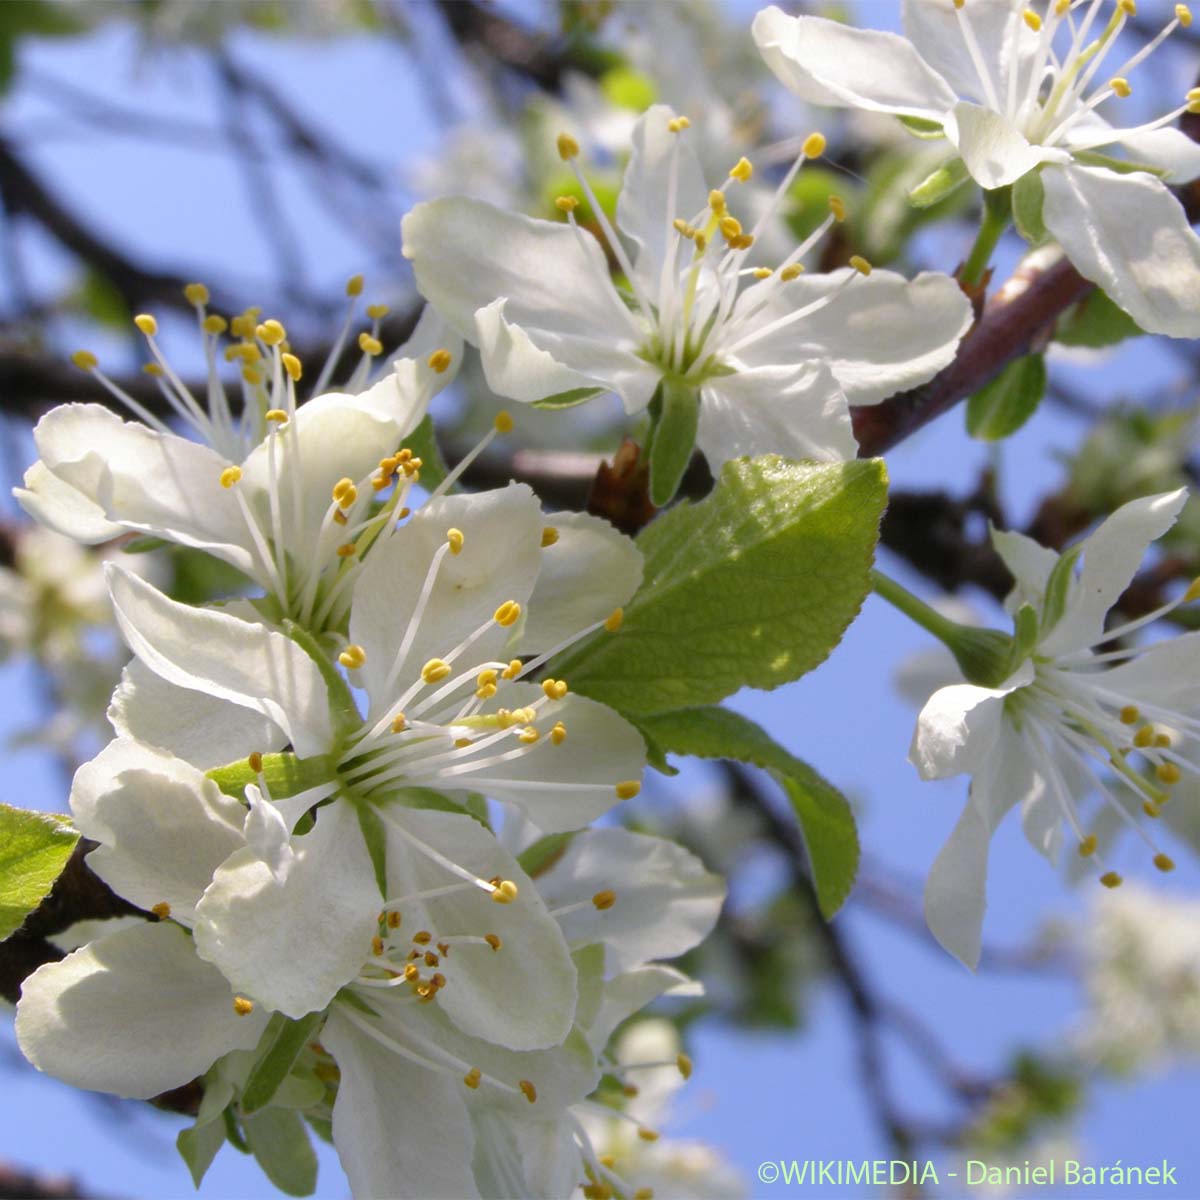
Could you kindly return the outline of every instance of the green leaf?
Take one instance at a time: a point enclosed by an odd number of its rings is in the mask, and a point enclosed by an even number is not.
[[[0,941],[13,934],[50,891],[70,856],[80,835],[62,818],[0,804]]]
[[[1059,320],[1054,339],[1061,344],[1089,348],[1103,348],[1142,334],[1143,330],[1100,289],[1090,293]]]
[[[560,410],[574,407],[604,392],[604,388],[592,387],[581,387],[554,394],[533,402],[534,407],[546,410]]]
[[[176,1140],[177,1150],[187,1166],[195,1187],[199,1188],[208,1169],[226,1140],[226,1129],[223,1121],[215,1120],[204,1122],[198,1120],[195,1124],[180,1131]]]
[[[682,503],[655,520],[637,539],[646,561],[643,585],[627,606],[619,633],[601,632],[553,661],[554,677],[569,679],[572,688],[628,714],[646,714],[716,702],[744,686],[770,689],[799,678],[826,658],[857,613],[870,587],[869,573],[886,495],[886,471],[881,459],[828,464],[800,463],[771,456],[727,463],[712,494],[698,504]]]
[[[1021,357],[1011,362],[989,383],[969,398],[966,413],[967,430],[974,437],[988,441],[1002,440],[1019,430],[1036,411],[1045,393],[1047,382],[1047,374],[1043,355],[1035,354]]]
[[[661,411],[653,433],[649,449],[650,501],[657,507],[664,507],[674,496],[692,457],[698,426],[700,399],[695,387],[665,377],[661,385]]]
[[[710,707],[679,710],[642,719],[642,723],[659,743],[671,752],[699,757],[732,759],[768,770],[785,791],[801,829],[811,865],[815,891],[822,914],[828,919],[835,914],[851,891],[858,868],[860,850],[855,818],[844,796],[811,767],[788,752],[754,722],[725,708]]]
[[[313,1012],[299,1019],[288,1019],[280,1013],[273,1014],[262,1042],[263,1052],[250,1071],[243,1091],[241,1103],[243,1114],[250,1115],[265,1107],[272,1099],[291,1071],[304,1047],[311,1041],[324,1018],[324,1012]]]
[[[1016,181],[1012,191],[1012,213],[1015,226],[1022,237],[1032,246],[1039,246],[1049,239],[1049,234],[1043,221],[1044,193],[1044,184],[1039,171],[1030,171]]]
[[[299,1114],[289,1109],[269,1108],[244,1119],[243,1123],[247,1141],[256,1160],[272,1183],[287,1195],[308,1196],[316,1188],[317,1160],[304,1123]]]
[[[414,456],[421,458],[420,478],[422,486],[429,490],[433,490],[443,482],[449,472],[436,437],[436,431],[431,417],[427,414],[417,426],[404,440],[404,445],[413,452]]]
[[[599,79],[600,90],[612,105],[641,113],[654,104],[657,98],[657,87],[651,78],[627,65],[621,65],[606,71]]]

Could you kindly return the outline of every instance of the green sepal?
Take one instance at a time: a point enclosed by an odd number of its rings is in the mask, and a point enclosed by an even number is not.
[[[661,410],[649,447],[650,501],[656,507],[664,507],[674,497],[690,462],[695,443],[699,420],[700,398],[695,386],[665,377],[660,386]]]
[[[382,897],[386,900],[388,886],[387,863],[386,857],[387,835],[384,823],[375,808],[361,799],[354,798],[353,802],[365,845],[371,860],[377,886]]]
[[[1043,219],[1044,195],[1044,185],[1040,171],[1033,170],[1018,179],[1012,187],[1012,214],[1015,227],[1022,237],[1032,246],[1040,246],[1050,238]]]
[[[1014,618],[1014,631],[1007,674],[1012,674],[1030,655],[1039,638],[1040,624],[1037,612],[1032,605],[1025,603],[1019,607]]]
[[[339,738],[343,738],[361,725],[362,719],[354,700],[349,684],[322,650],[317,640],[310,632],[293,620],[287,619],[282,623],[285,634],[305,651],[317,666],[327,687],[331,720],[335,734]]]
[[[63,817],[0,804],[0,940],[10,937],[48,894],[68,861],[80,836]]]
[[[283,799],[334,781],[337,773],[336,763],[331,756],[323,755],[300,759],[291,752],[275,752],[262,755],[262,773],[272,798]],[[223,793],[243,801],[246,785],[257,783],[257,775],[251,768],[247,759],[243,758],[206,772],[206,777],[214,781]]]
[[[935,121],[908,115],[900,115],[899,120],[909,133],[922,140],[934,140],[945,137],[944,127]]]
[[[222,1111],[222,1118],[227,1140],[235,1149],[244,1154],[250,1154],[250,1148],[246,1140],[236,1112],[231,1104]]]
[[[969,626],[957,625],[954,632],[943,638],[967,680],[976,685],[989,688],[998,686],[1011,675],[1010,663],[1013,659],[1014,638],[1000,631]]]
[[[441,451],[432,419],[427,413],[419,424],[403,440],[404,446],[412,451],[413,455],[421,459],[420,476],[421,485],[428,490],[432,490],[441,484],[450,472]]]
[[[367,1003],[359,994],[349,987],[344,987],[337,994],[336,998],[337,1002],[344,1003],[364,1014],[373,1017],[381,1015]]]
[[[1047,580],[1043,601],[1041,632],[1043,636],[1047,634],[1056,626],[1063,616],[1074,578],[1074,567],[1083,550],[1082,544],[1078,544],[1065,551],[1059,558]]]
[[[145,534],[132,537],[120,543],[120,548],[123,553],[133,555],[146,553],[165,548],[172,545],[166,539],[152,535]]]
[[[241,1106],[243,1114],[253,1114],[268,1105],[291,1071],[303,1049],[313,1038],[324,1020],[324,1012],[315,1012],[298,1019],[290,1019],[277,1012],[271,1017],[260,1044],[263,1048],[247,1079],[242,1093]]]
[[[282,1108],[268,1108],[243,1119],[246,1138],[253,1156],[269,1179],[279,1190],[290,1196],[309,1196],[315,1188],[318,1163],[304,1122],[296,1111]]]
[[[568,409],[583,403],[603,393],[605,389],[601,387],[581,387],[554,394],[533,402],[535,408],[552,411]]]
[[[550,868],[560,858],[575,835],[575,831],[546,835],[517,855],[517,860],[523,871],[531,878],[535,878]]]
[[[969,177],[962,158],[955,157],[932,172],[920,183],[907,193],[908,202],[914,207],[921,209],[932,207],[949,197],[963,185]]]
[[[1146,173],[1165,180],[1170,174],[1169,170],[1133,160],[1118,158],[1091,150],[1074,150],[1071,157],[1080,165],[1099,167],[1119,174]]]

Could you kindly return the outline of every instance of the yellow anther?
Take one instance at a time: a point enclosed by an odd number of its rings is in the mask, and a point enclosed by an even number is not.
[[[561,745],[566,739],[566,728],[562,721],[555,723],[549,734],[550,740],[553,745]]]
[[[953,3],[956,10],[961,10],[964,6],[966,0],[953,0]]]
[[[353,479],[347,477],[341,477],[333,486],[331,490],[331,499],[340,506],[344,506],[343,501],[346,496],[356,490]]]
[[[1184,594],[1181,603],[1189,603],[1194,601],[1200,597],[1200,578],[1193,580]]]
[[[146,314],[140,314],[134,317],[134,323],[140,332],[148,337],[153,336],[157,333],[158,329],[157,321],[152,315]]]
[[[1118,0],[1118,10],[1122,12],[1125,16],[1134,17],[1137,15],[1137,7],[1136,0]]]
[[[447,531],[447,543],[449,546],[451,554],[456,556],[461,553],[464,545],[464,536],[461,530],[456,528],[452,528]]]
[[[71,356],[71,361],[78,369],[86,371],[94,370],[98,365],[98,358],[94,353],[88,350],[81,349],[74,352]]]
[[[577,197],[566,195],[558,195],[555,200],[556,207],[561,211],[565,213],[571,213],[578,207],[579,201]]]
[[[859,255],[852,255],[848,261],[850,266],[864,276],[869,276],[873,269],[871,263],[866,259]]]
[[[263,768],[263,757],[260,751],[250,752],[247,759],[247,763],[249,767],[256,775],[262,772]]]
[[[504,904],[512,903],[518,897],[518,887],[512,880],[501,880],[494,888],[491,894],[492,900],[497,903]]]
[[[476,680],[478,687],[495,686],[498,676],[497,670],[488,668],[481,671]]]
[[[354,557],[357,552],[357,548],[354,542],[347,542],[337,546],[336,551],[337,556],[344,559]]]
[[[1107,888],[1114,889],[1120,886],[1123,882],[1123,878],[1117,871],[1110,871],[1100,876],[1100,883]]]
[[[669,131],[673,133],[678,133],[690,127],[690,119],[686,116],[678,116],[669,120],[667,126]]]
[[[252,365],[262,360],[262,353],[256,344],[248,342],[243,342],[226,348],[224,353],[225,361],[232,362],[239,359],[246,365]]]
[[[1042,20],[1039,14],[1028,8],[1023,11],[1022,16],[1025,23],[1033,32],[1040,32],[1042,25]]]
[[[397,517],[400,521],[406,518],[411,514],[411,509],[407,506],[400,509],[397,513]]]
[[[846,206],[842,198],[836,195],[830,195],[828,199],[828,206],[831,213],[838,223],[845,221],[847,214]]]
[[[1159,818],[1161,814],[1160,807],[1150,800],[1143,801],[1142,809],[1145,815],[1150,818],[1155,819]]]
[[[377,356],[382,354],[383,348],[382,343],[376,338],[365,331],[359,334],[358,343],[359,347],[367,356]]]
[[[558,529],[552,526],[547,526],[542,529],[540,544],[542,548],[547,548],[556,544],[559,540],[560,535]]]
[[[1089,857],[1095,853],[1098,843],[1097,837],[1093,834],[1088,834],[1080,843],[1078,849],[1080,857]]]
[[[531,745],[537,742],[540,738],[540,733],[535,726],[529,725],[524,728],[518,736],[518,740],[524,744]]]
[[[432,940],[432,934],[426,930],[421,930],[414,935],[412,941],[417,944],[422,946],[430,944]]]
[[[510,413],[506,410],[501,410],[496,416],[493,423],[495,429],[498,433],[505,434],[512,432],[514,425],[513,419]]]
[[[161,365],[156,362],[149,362],[142,365],[141,369],[143,373],[153,378],[159,378],[164,377],[165,373]]]
[[[450,665],[440,658],[433,658],[426,662],[421,671],[422,680],[427,684],[432,684],[444,679],[451,674],[452,669]]]
[[[261,372],[255,369],[247,367],[241,371],[241,376],[244,382],[251,386],[259,386],[263,381],[263,377]]]
[[[1129,725],[1135,724],[1140,718],[1140,711],[1136,705],[1126,705],[1120,710],[1119,717],[1120,721],[1124,724]]]
[[[603,889],[594,894],[592,898],[592,904],[599,911],[605,911],[612,908],[616,902],[616,893],[611,889]]]
[[[378,303],[367,306],[366,311],[367,316],[372,320],[379,320],[387,316],[390,311],[390,307],[387,304]]]
[[[451,364],[452,358],[450,351],[444,348],[439,348],[430,354],[427,360],[427,365],[436,373],[440,374],[445,372]]]
[[[518,602],[510,600],[503,603],[494,611],[494,619],[497,624],[503,627],[511,627],[520,617],[522,609]]]
[[[396,929],[400,927],[402,923],[402,913],[393,909],[386,914],[386,923],[390,929]]]
[[[274,408],[267,411],[264,415],[265,420],[276,424],[286,422],[288,418],[286,410]]]
[[[260,341],[269,346],[278,346],[286,339],[286,331],[284,327],[278,320],[270,319],[257,325],[255,329],[255,334]]]
[[[197,307],[202,307],[208,303],[210,298],[209,289],[202,283],[194,282],[186,285],[183,291],[184,295],[188,302]]]
[[[740,182],[745,182],[749,181],[753,174],[753,164],[743,155],[729,172],[730,178]]]
[[[626,800],[631,799],[637,796],[641,789],[641,785],[639,781],[634,780],[619,782],[615,787],[615,792],[619,800]]]
[[[482,1074],[479,1068],[473,1067],[463,1076],[463,1081],[466,1086],[472,1089],[478,1089],[480,1085]]]
[[[755,238],[751,235],[742,234],[728,239],[728,244],[731,249],[738,250],[748,249],[754,244]]]
[[[783,268],[780,273],[781,280],[785,282],[790,282],[804,273],[805,269],[803,265],[796,263]]]
[[[406,965],[403,974],[405,979],[410,983],[416,982],[420,977],[419,969],[412,962]]]
[[[206,333],[216,336],[225,333],[228,328],[228,323],[225,318],[217,314],[209,314],[204,319],[203,324],[203,328]]]
[[[1162,872],[1167,872],[1172,871],[1175,867],[1175,863],[1169,856],[1164,853],[1157,853],[1153,860],[1155,867]]]
[[[332,518],[335,523],[341,526],[344,526],[348,524],[348,518],[345,512],[339,508],[334,510]]]
[[[1065,16],[1070,9],[1073,0],[1056,0],[1055,5],[1055,12],[1056,16],[1061,17]]]
[[[348,279],[345,288],[346,295],[350,297],[356,297],[362,294],[364,283],[364,276],[361,274],[356,274]]]
[[[708,245],[708,240],[704,233],[697,232],[694,238],[695,246],[697,255],[703,255]]]
[[[568,684],[563,680],[546,679],[542,683],[542,689],[547,698],[555,700],[560,700],[568,693]]]
[[[604,623],[604,627],[608,632],[613,633],[617,632],[622,626],[624,615],[624,609],[618,606],[606,619]]]
[[[677,1055],[676,1062],[677,1067],[683,1079],[690,1079],[693,1072],[693,1063],[689,1056],[685,1053],[681,1053]]]
[[[636,1190],[632,1195],[632,1200],[654,1200],[654,1193],[653,1188],[647,1187],[643,1187]]]
[[[252,1001],[247,998],[240,996],[235,996],[233,1000],[233,1010],[239,1016],[245,1016],[251,1014],[254,1009],[254,1005]]]
[[[518,1081],[518,1087],[529,1103],[535,1103],[537,1099],[537,1092],[534,1084],[530,1080],[523,1079]]]
[[[651,1143],[656,1142],[660,1136],[658,1132],[646,1127],[640,1127],[637,1132],[639,1139]]]
[[[753,270],[753,274],[755,278],[760,280],[768,278],[773,274],[772,269],[765,267],[758,267]]]
[[[384,943],[383,938],[377,935],[372,938],[371,947],[373,956],[381,956],[384,951]]]
[[[640,1093],[640,1089],[635,1085],[627,1083],[622,1086],[622,1094],[628,1098],[636,1098]]]
[[[1158,748],[1165,748],[1171,746],[1171,739],[1169,734],[1163,733],[1156,733],[1154,740],[1154,746]]]
[[[366,653],[362,646],[355,644],[351,644],[338,655],[338,661],[348,669],[358,669],[366,663]]]
[[[1120,76],[1112,78],[1109,82],[1109,86],[1115,95],[1121,98],[1126,98],[1131,95],[1132,91],[1131,86],[1126,78]]]
[[[694,237],[696,233],[695,228],[689,224],[682,218],[675,218],[671,224],[677,233],[686,238],[690,239]]]
[[[802,146],[802,152],[806,158],[819,158],[824,152],[827,145],[827,138],[821,132],[814,132],[807,136]]]
[[[580,146],[577,140],[565,131],[559,134],[556,140],[557,150],[562,160],[568,161],[578,156],[580,152]]]
[[[435,967],[439,965],[440,959],[438,955],[432,951],[427,951],[422,959],[427,967]]]
[[[1178,782],[1181,777],[1181,772],[1179,767],[1175,763],[1169,762],[1163,762],[1158,765],[1155,772],[1156,776],[1160,782],[1169,786]]]
[[[242,472],[241,468],[235,465],[231,465],[223,470],[219,477],[220,485],[226,489],[230,488],[240,481],[242,477]]]
[[[743,231],[740,221],[731,215],[721,216],[718,222],[718,227],[723,236],[728,240],[732,240],[741,237]]]
[[[726,210],[727,202],[723,191],[719,189],[712,189],[709,194],[708,203],[710,210],[715,214],[723,214]]]
[[[170,916],[171,910],[169,903],[162,901],[153,905],[150,911],[159,920],[165,920]]]
[[[298,382],[302,376],[302,364],[299,358],[295,355],[289,352],[281,354],[281,361],[284,368],[290,378],[293,382]]]
[[[501,677],[506,680],[513,680],[522,672],[523,665],[520,659],[511,659],[507,667],[502,670]]]
[[[503,947],[503,941],[499,936],[493,933],[484,935],[484,940],[494,952],[498,952]]]
[[[1174,11],[1176,19],[1182,27],[1189,28],[1192,23],[1192,13],[1187,5],[1181,3],[1175,5]]]
[[[1133,738],[1133,743],[1136,748],[1145,748],[1153,745],[1154,735],[1154,731],[1152,727],[1148,725],[1144,725],[1137,730]]]

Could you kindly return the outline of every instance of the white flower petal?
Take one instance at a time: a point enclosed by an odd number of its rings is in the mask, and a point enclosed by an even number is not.
[[[241,833],[246,807],[224,794],[197,769],[172,756],[135,742],[116,740],[76,772],[71,790],[71,807],[80,833],[101,843],[87,858],[88,866],[121,896],[147,911],[160,902],[169,903],[172,917],[190,924],[194,910],[217,867],[244,843]]]
[[[359,398],[364,401],[371,397],[371,407],[382,401],[387,403],[387,412],[406,436],[424,418],[430,399],[456,380],[464,358],[463,340],[432,306],[425,306],[409,339],[395,352],[388,365],[395,380],[396,394],[378,392],[373,388]],[[450,356],[450,365],[439,372],[429,365],[429,357],[437,350],[445,350]]]
[[[367,659],[359,674],[371,699],[372,714],[376,716],[420,678],[421,668],[432,658],[443,658],[483,625],[491,622],[498,607],[509,600],[526,605],[539,569],[543,516],[531,488],[515,484],[477,495],[445,496],[429,504],[369,555],[355,586],[350,625],[351,640],[365,649]],[[434,584],[402,661],[394,671],[393,665],[404,644],[433,560],[452,527],[464,535],[460,554],[443,553]],[[508,656],[502,652],[512,630],[494,624],[469,648],[457,669]]]
[[[520,642],[521,653],[532,654],[551,649],[626,604],[640,585],[643,573],[643,556],[632,539],[616,530],[607,520],[584,513],[548,513],[544,523],[557,531],[557,541],[542,551],[536,582],[531,595]]]
[[[1164,177],[1173,184],[1189,182],[1200,175],[1200,145],[1179,128],[1172,126],[1144,132],[1116,128],[1093,111],[1075,123],[1063,136],[1062,143],[1072,150],[1104,149],[1115,144],[1124,149],[1130,162],[1152,170],[1164,172]]]
[[[1061,620],[1039,644],[1039,652],[1050,655],[1061,655],[1094,644],[1103,634],[1106,615],[1132,581],[1151,543],[1171,528],[1188,499],[1187,490],[1182,488],[1173,492],[1144,497],[1126,503],[1110,515],[1083,543],[1083,563],[1078,582]]]
[[[322,1032],[322,1042],[337,1061],[342,1076],[333,1110],[333,1138],[355,1198],[407,1197],[434,1200],[472,1200],[479,1195],[471,1171],[474,1135],[467,1114],[463,1087],[448,1076],[425,1069],[382,1047],[335,1007]]]
[[[246,845],[270,870],[277,884],[284,884],[295,860],[291,844],[291,829],[294,822],[289,823],[275,805],[264,797],[257,785],[247,785],[244,791],[250,808],[245,814],[243,833]]]
[[[992,744],[990,753],[978,766],[966,808],[932,866],[926,884],[924,899],[925,918],[933,935],[945,949],[973,970],[979,962],[986,897],[987,869],[991,835],[1012,806],[1040,793],[1046,784],[1036,773],[1028,751],[1014,731],[1005,725]]]
[[[1200,632],[1191,632],[1173,637],[1140,650],[1136,657],[1107,671],[1103,677],[1106,687],[1135,701],[1140,701],[1191,714],[1200,706]]]
[[[570,842],[562,856],[538,881],[539,890],[552,908],[587,900],[600,891],[613,889],[617,902],[605,911],[591,905],[558,918],[572,949],[601,942],[606,947],[606,974],[611,978],[651,960],[673,958],[698,944],[715,925],[726,891],[721,878],[708,872],[695,856],[671,841],[618,829],[603,828],[584,831]]]
[[[946,125],[947,138],[956,146],[972,178],[985,189],[994,189],[1009,185],[1045,161],[1069,162],[1070,155],[1061,149],[1030,144],[1017,127],[1001,114],[974,104],[960,102],[955,107]]]
[[[640,733],[613,709],[570,691],[563,699],[547,701],[538,711],[535,726],[544,735],[514,758],[457,777],[463,786],[475,787],[493,797],[514,805],[544,833],[565,832],[587,825],[617,804],[616,784],[639,780],[645,765],[645,745]],[[520,682],[504,685],[488,709],[524,707],[544,697],[541,687]],[[558,721],[566,730],[565,741],[556,746],[548,735]],[[519,747],[515,728],[511,744],[500,743],[500,751]],[[496,753],[496,745],[484,753]]]
[[[789,17],[774,5],[757,13],[752,28],[754,39],[767,64],[785,86],[810,103],[909,115],[940,122],[957,98],[947,82],[923,61],[911,43],[893,33],[853,28],[835,21],[817,17]]]
[[[972,308],[954,280],[944,275],[923,272],[910,282],[892,271],[876,270],[870,276],[852,278],[847,286],[823,308],[736,351],[737,360],[752,368],[816,360],[827,365],[842,387],[850,405],[876,404],[896,392],[924,383],[954,359],[959,341],[973,322]],[[771,302],[748,322],[744,334],[832,294],[846,279],[849,268],[824,275],[802,276],[779,288]],[[753,303],[754,288],[742,294],[737,307]]]
[[[1200,304],[1197,300],[1200,271],[1200,239],[1190,227],[1182,207],[1162,182],[1144,172],[1121,174],[1102,168],[1071,166],[1049,165],[1042,170],[1045,197],[1042,219],[1080,274],[1098,285],[1147,332],[1186,338],[1200,337]]]
[[[660,996],[688,986],[693,982],[680,971],[659,963],[650,963],[618,975],[601,986],[600,1004],[586,1031],[590,1043],[598,1054],[603,1051],[613,1033],[623,1022]]]
[[[301,757],[327,752],[333,736],[326,688],[317,665],[299,646],[284,635],[218,611],[179,604],[128,571],[109,563],[106,572],[119,626],[128,644],[143,662],[166,681],[250,708],[269,718],[285,733]]]
[[[82,492],[57,477],[40,459],[25,472],[23,488],[13,488],[13,494],[24,510],[37,522],[75,540],[90,544],[95,544],[113,539],[126,532],[125,527],[108,520],[102,508]]]
[[[507,1113],[496,1113],[475,1104],[470,1116],[476,1131],[475,1177],[482,1194],[489,1197],[525,1197],[529,1200],[549,1200],[574,1195],[582,1173],[580,1150],[575,1140],[571,1123],[565,1116],[550,1120],[529,1120]]]
[[[58,962],[41,967],[24,981],[16,1019],[16,1035],[22,1051],[36,1067],[77,1087],[108,1092],[128,1098],[148,1098],[194,1079],[226,1052],[255,1047],[268,1017],[258,1009],[242,1017],[234,1013],[232,988],[216,969],[198,958],[186,931],[169,922],[122,930],[101,938]]]
[[[267,753],[284,748],[288,738],[275,723],[262,714],[228,700],[168,682],[135,657],[125,668],[106,715],[118,736],[135,739],[166,751],[205,771],[246,757],[253,752]]]
[[[438,966],[448,981],[437,997],[438,1006],[462,1032],[516,1050],[540,1049],[560,1043],[572,1026],[576,1001],[576,971],[560,930],[534,884],[488,830],[468,816],[391,807],[387,818],[478,877],[509,879],[517,885],[518,897],[510,904],[497,904],[488,892],[474,886],[425,901],[413,901],[400,908],[404,930],[431,930],[434,942],[458,935],[480,937],[492,932],[502,939],[499,952],[480,944],[455,945]],[[389,828],[388,843],[389,898],[397,898],[456,882],[446,870]]]
[[[366,846],[353,809],[347,802],[337,801],[319,810],[313,830],[291,842],[295,860],[282,882],[252,849],[239,850],[217,870],[196,911],[196,951],[251,997],[295,1019],[326,1006],[337,991],[357,975],[369,952],[381,900]]]
[[[992,528],[990,534],[992,545],[1015,579],[1015,586],[1005,603],[1008,610],[1014,613],[1023,603],[1030,603],[1040,614],[1049,577],[1060,556],[1024,534]]]
[[[703,387],[697,442],[715,473],[732,458],[777,453],[790,458],[835,461],[854,459],[857,453],[846,395],[825,363],[809,362],[797,366],[758,366],[709,380]]]
[[[993,748],[1001,734],[1005,696],[1031,682],[1034,674],[1033,663],[1028,660],[1000,688],[985,688],[970,684],[958,684],[940,689],[927,701],[919,716],[908,758],[924,780],[937,779],[975,771]]]

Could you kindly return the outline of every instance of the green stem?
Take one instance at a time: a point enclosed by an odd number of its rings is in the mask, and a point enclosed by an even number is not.
[[[976,288],[981,281],[997,244],[1009,225],[1011,210],[1005,190],[1005,200],[993,199],[994,193],[986,193],[981,223],[974,243],[959,276],[963,285]]]
[[[959,628],[956,623],[941,614],[900,584],[875,568],[871,573],[872,586],[876,593],[936,638],[948,645],[953,644],[955,631]]]

